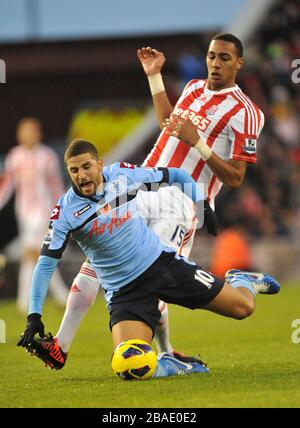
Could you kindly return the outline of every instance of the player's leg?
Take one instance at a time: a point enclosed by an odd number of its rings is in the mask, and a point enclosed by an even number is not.
[[[196,362],[194,363],[185,363],[179,360],[169,353],[165,352],[157,354],[157,366],[152,378],[165,377],[176,375],[182,375],[192,373],[206,373],[210,371],[205,366]],[[127,320],[119,322],[112,327],[112,336],[115,349],[121,343],[127,340],[134,339],[141,339],[151,345],[153,334],[153,330],[145,323],[141,321]],[[134,370],[134,367],[130,368]]]
[[[160,299],[159,303],[158,308],[160,312],[160,317],[155,333],[154,339],[157,346],[158,352],[167,352],[173,354],[174,350],[171,344],[170,340],[169,327],[168,304]]]
[[[243,319],[251,315],[255,309],[255,298],[258,293],[273,294],[279,291],[280,287],[276,280],[268,274],[243,272],[244,271],[232,271],[236,273],[226,275],[226,281],[217,277],[194,263],[186,260],[176,255],[164,275],[166,279],[165,283],[161,283],[160,293],[160,297],[169,302],[177,304],[192,309],[205,309],[221,315],[237,319]]]
[[[194,239],[196,227],[196,220],[194,206],[192,200],[185,195],[181,190],[174,186],[170,186],[165,188],[160,189],[157,193],[152,196],[151,206],[158,204],[160,216],[159,218],[152,216],[148,223],[149,227],[158,235],[163,244],[173,248],[181,255],[188,258],[191,251]],[[155,341],[159,352],[168,352],[185,361],[198,361],[193,357],[188,357],[174,349],[170,341],[168,306],[166,302],[160,301],[159,305],[159,309],[161,313],[161,317],[155,333]],[[142,202],[144,207],[148,203],[146,193]]]
[[[99,290],[100,284],[95,272],[91,265],[88,261],[85,261],[81,267],[79,272],[73,281],[67,301],[64,316],[56,336],[58,344],[63,352],[67,353],[71,346],[72,342],[82,320],[94,303]]]
[[[167,377],[175,375],[181,375],[193,373],[206,373],[210,371],[205,366],[198,363],[185,363],[179,360],[169,353],[165,352],[157,354],[157,363],[155,371],[151,378],[156,378]],[[112,327],[112,335],[115,350],[120,343],[132,339],[136,340],[140,339],[146,342],[150,345],[152,341],[153,331],[145,322],[132,320],[124,320],[119,322]],[[130,370],[139,369],[140,363],[138,359],[136,368],[131,364]]]
[[[251,291],[249,288],[245,288],[243,283],[239,288],[232,288],[228,283],[224,283],[223,287],[219,294],[207,305],[202,307],[202,308],[221,315],[232,318],[237,319],[243,319],[249,316],[254,312],[255,308],[255,290]]]
[[[143,279],[143,275],[128,285],[113,294],[112,299],[107,303],[110,310],[110,324],[113,337],[114,347],[118,346],[121,342],[131,339],[141,339],[150,344],[151,344],[160,316],[157,304],[158,301],[155,288],[159,286],[159,282],[161,279],[161,272],[166,263],[173,256],[169,253],[163,253],[151,268],[147,270],[147,274]],[[157,359],[157,367],[153,377],[164,377],[172,375],[209,372],[209,370],[202,363],[196,362],[186,363],[179,360],[169,353],[163,352],[158,354]]]
[[[112,336],[114,348],[115,348],[122,342],[126,340],[133,339],[140,339],[145,341],[150,344],[151,344],[153,336],[153,332],[151,328],[144,322],[136,320],[124,320],[117,323],[112,326]]]
[[[277,294],[280,290],[280,284],[270,275],[265,273],[249,272],[233,269],[225,273],[225,283],[223,288],[213,301],[203,309],[206,309],[225,316],[230,316],[238,319],[242,319],[252,314],[255,308],[255,296],[258,294]]]

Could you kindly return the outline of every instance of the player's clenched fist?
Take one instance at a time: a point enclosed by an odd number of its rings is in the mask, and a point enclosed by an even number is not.
[[[148,76],[154,75],[160,73],[163,65],[164,65],[166,59],[165,58],[164,53],[150,47],[143,47],[137,51],[137,55],[143,67],[145,74]]]
[[[197,131],[197,127],[191,120],[187,118],[183,118],[175,114],[172,114],[169,119],[168,117],[163,124],[167,129],[167,134],[174,136],[183,141],[191,146],[195,146],[199,140],[199,135]]]

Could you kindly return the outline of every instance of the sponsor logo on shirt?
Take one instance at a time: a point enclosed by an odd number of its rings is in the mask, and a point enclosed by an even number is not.
[[[128,210],[123,217],[118,217],[116,216],[116,212],[114,212],[111,219],[109,223],[99,223],[98,219],[95,220],[92,224],[91,231],[90,229],[89,236],[91,240],[95,234],[96,237],[97,236],[101,235],[106,231],[108,230],[110,235],[112,235],[114,228],[118,228],[131,218],[131,214]]]
[[[87,211],[91,208],[91,205],[89,204],[85,206],[81,209],[74,213],[74,216],[77,217],[81,215]]]
[[[203,132],[207,129],[211,122],[211,120],[199,114],[196,114],[195,112],[188,109],[185,110],[179,107],[175,109],[174,113],[184,119],[190,119],[194,125],[196,125],[199,130]]]
[[[255,139],[247,138],[249,139],[245,139],[245,142],[243,148],[245,152],[251,154],[256,153],[256,145],[257,141]]]
[[[56,205],[53,210],[50,217],[50,220],[57,220],[59,218],[60,212],[61,207],[58,205]]]

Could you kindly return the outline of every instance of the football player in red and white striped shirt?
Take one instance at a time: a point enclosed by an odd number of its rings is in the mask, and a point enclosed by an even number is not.
[[[161,70],[165,62],[165,58],[163,53],[149,47],[138,50],[138,57],[148,78],[154,105],[159,123],[162,131],[153,149],[146,159],[143,165],[150,166],[180,167],[184,169],[197,181],[203,183],[205,195],[213,209],[215,199],[223,184],[230,188],[236,188],[240,186],[246,173],[247,163],[256,163],[256,152],[257,140],[264,124],[264,114],[257,106],[241,89],[235,82],[237,73],[243,65],[243,47],[241,41],[232,34],[217,34],[211,41],[208,50],[206,60],[208,71],[208,78],[204,80],[195,79],[187,83],[174,108],[171,104],[166,93],[161,74]],[[166,322],[156,336],[160,350],[172,350],[171,346],[168,340],[168,327]],[[189,236],[187,246],[190,252],[194,237],[194,233]],[[167,306],[162,303],[165,312]]]
[[[65,188],[61,176],[59,160],[55,152],[50,148],[40,143],[42,133],[41,122],[37,119],[28,117],[21,120],[17,127],[17,135],[18,145],[9,151],[5,160],[4,170],[0,184],[0,209],[5,205],[15,190],[15,209],[18,225],[22,256],[20,268],[17,301],[18,310],[22,313],[27,313],[32,273],[39,255],[41,243],[48,227],[49,216],[54,204]],[[50,287],[55,298],[61,305],[65,304],[68,294],[68,290],[65,286],[60,274],[56,272]]]
[[[160,70],[166,61],[163,53],[149,47],[138,49],[138,57],[148,78],[158,120],[162,131],[153,149],[144,162],[144,166],[177,167],[185,169],[196,181],[203,183],[206,197],[214,209],[214,200],[223,184],[230,188],[237,188],[242,183],[248,163],[256,163],[256,143],[264,123],[264,116],[262,112],[248,96],[244,94],[235,82],[237,73],[243,64],[243,46],[239,39],[230,34],[219,34],[212,39],[207,52],[208,79],[204,80],[193,80],[188,82],[175,106],[171,105],[165,90]],[[87,312],[95,297],[98,287],[92,266],[86,263],[74,281],[82,293],[70,293],[66,313],[57,337],[64,351],[68,351],[71,342],[82,317]],[[161,322],[157,330],[156,340],[159,352],[166,351],[172,353],[173,349],[169,341],[168,310],[166,303],[160,302]],[[160,220],[156,219],[155,229],[164,231],[164,243],[168,241],[170,246],[174,246],[172,239],[174,231],[170,229],[170,221],[165,219]],[[184,255],[189,256],[195,234],[188,229],[183,237]]]
[[[163,53],[151,48],[143,48],[138,51],[138,56],[148,77],[153,98],[155,108],[162,131],[153,149],[146,159],[143,165],[150,166],[182,167],[197,181],[204,183],[206,195],[213,208],[215,198],[223,184],[230,188],[239,187],[245,175],[247,163],[256,163],[256,142],[264,124],[264,116],[262,112],[256,105],[239,87],[235,82],[237,72],[243,65],[243,54],[241,42],[232,35],[221,34],[214,37],[210,43],[207,55],[208,80],[193,80],[187,83],[175,107],[170,104],[165,90],[160,72],[165,60]]]

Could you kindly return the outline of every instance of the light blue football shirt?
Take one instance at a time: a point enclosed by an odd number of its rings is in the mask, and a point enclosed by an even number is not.
[[[191,196],[195,203],[199,197],[194,180],[183,170],[162,168],[144,168],[121,162],[105,167],[102,172],[104,179],[103,193],[89,198],[82,195],[77,189],[72,187],[59,200],[50,217],[49,227],[33,277],[30,299],[29,313],[41,313],[41,307],[47,291],[50,279],[59,259],[62,255],[71,234],[90,261],[106,293],[105,299],[109,302],[113,293],[135,279],[151,266],[163,251],[176,252],[173,248],[164,246],[154,232],[148,228],[136,207],[136,195],[139,190],[154,190],[153,185],[157,187],[163,183],[171,184],[175,182],[184,185],[188,183],[192,184]]]

